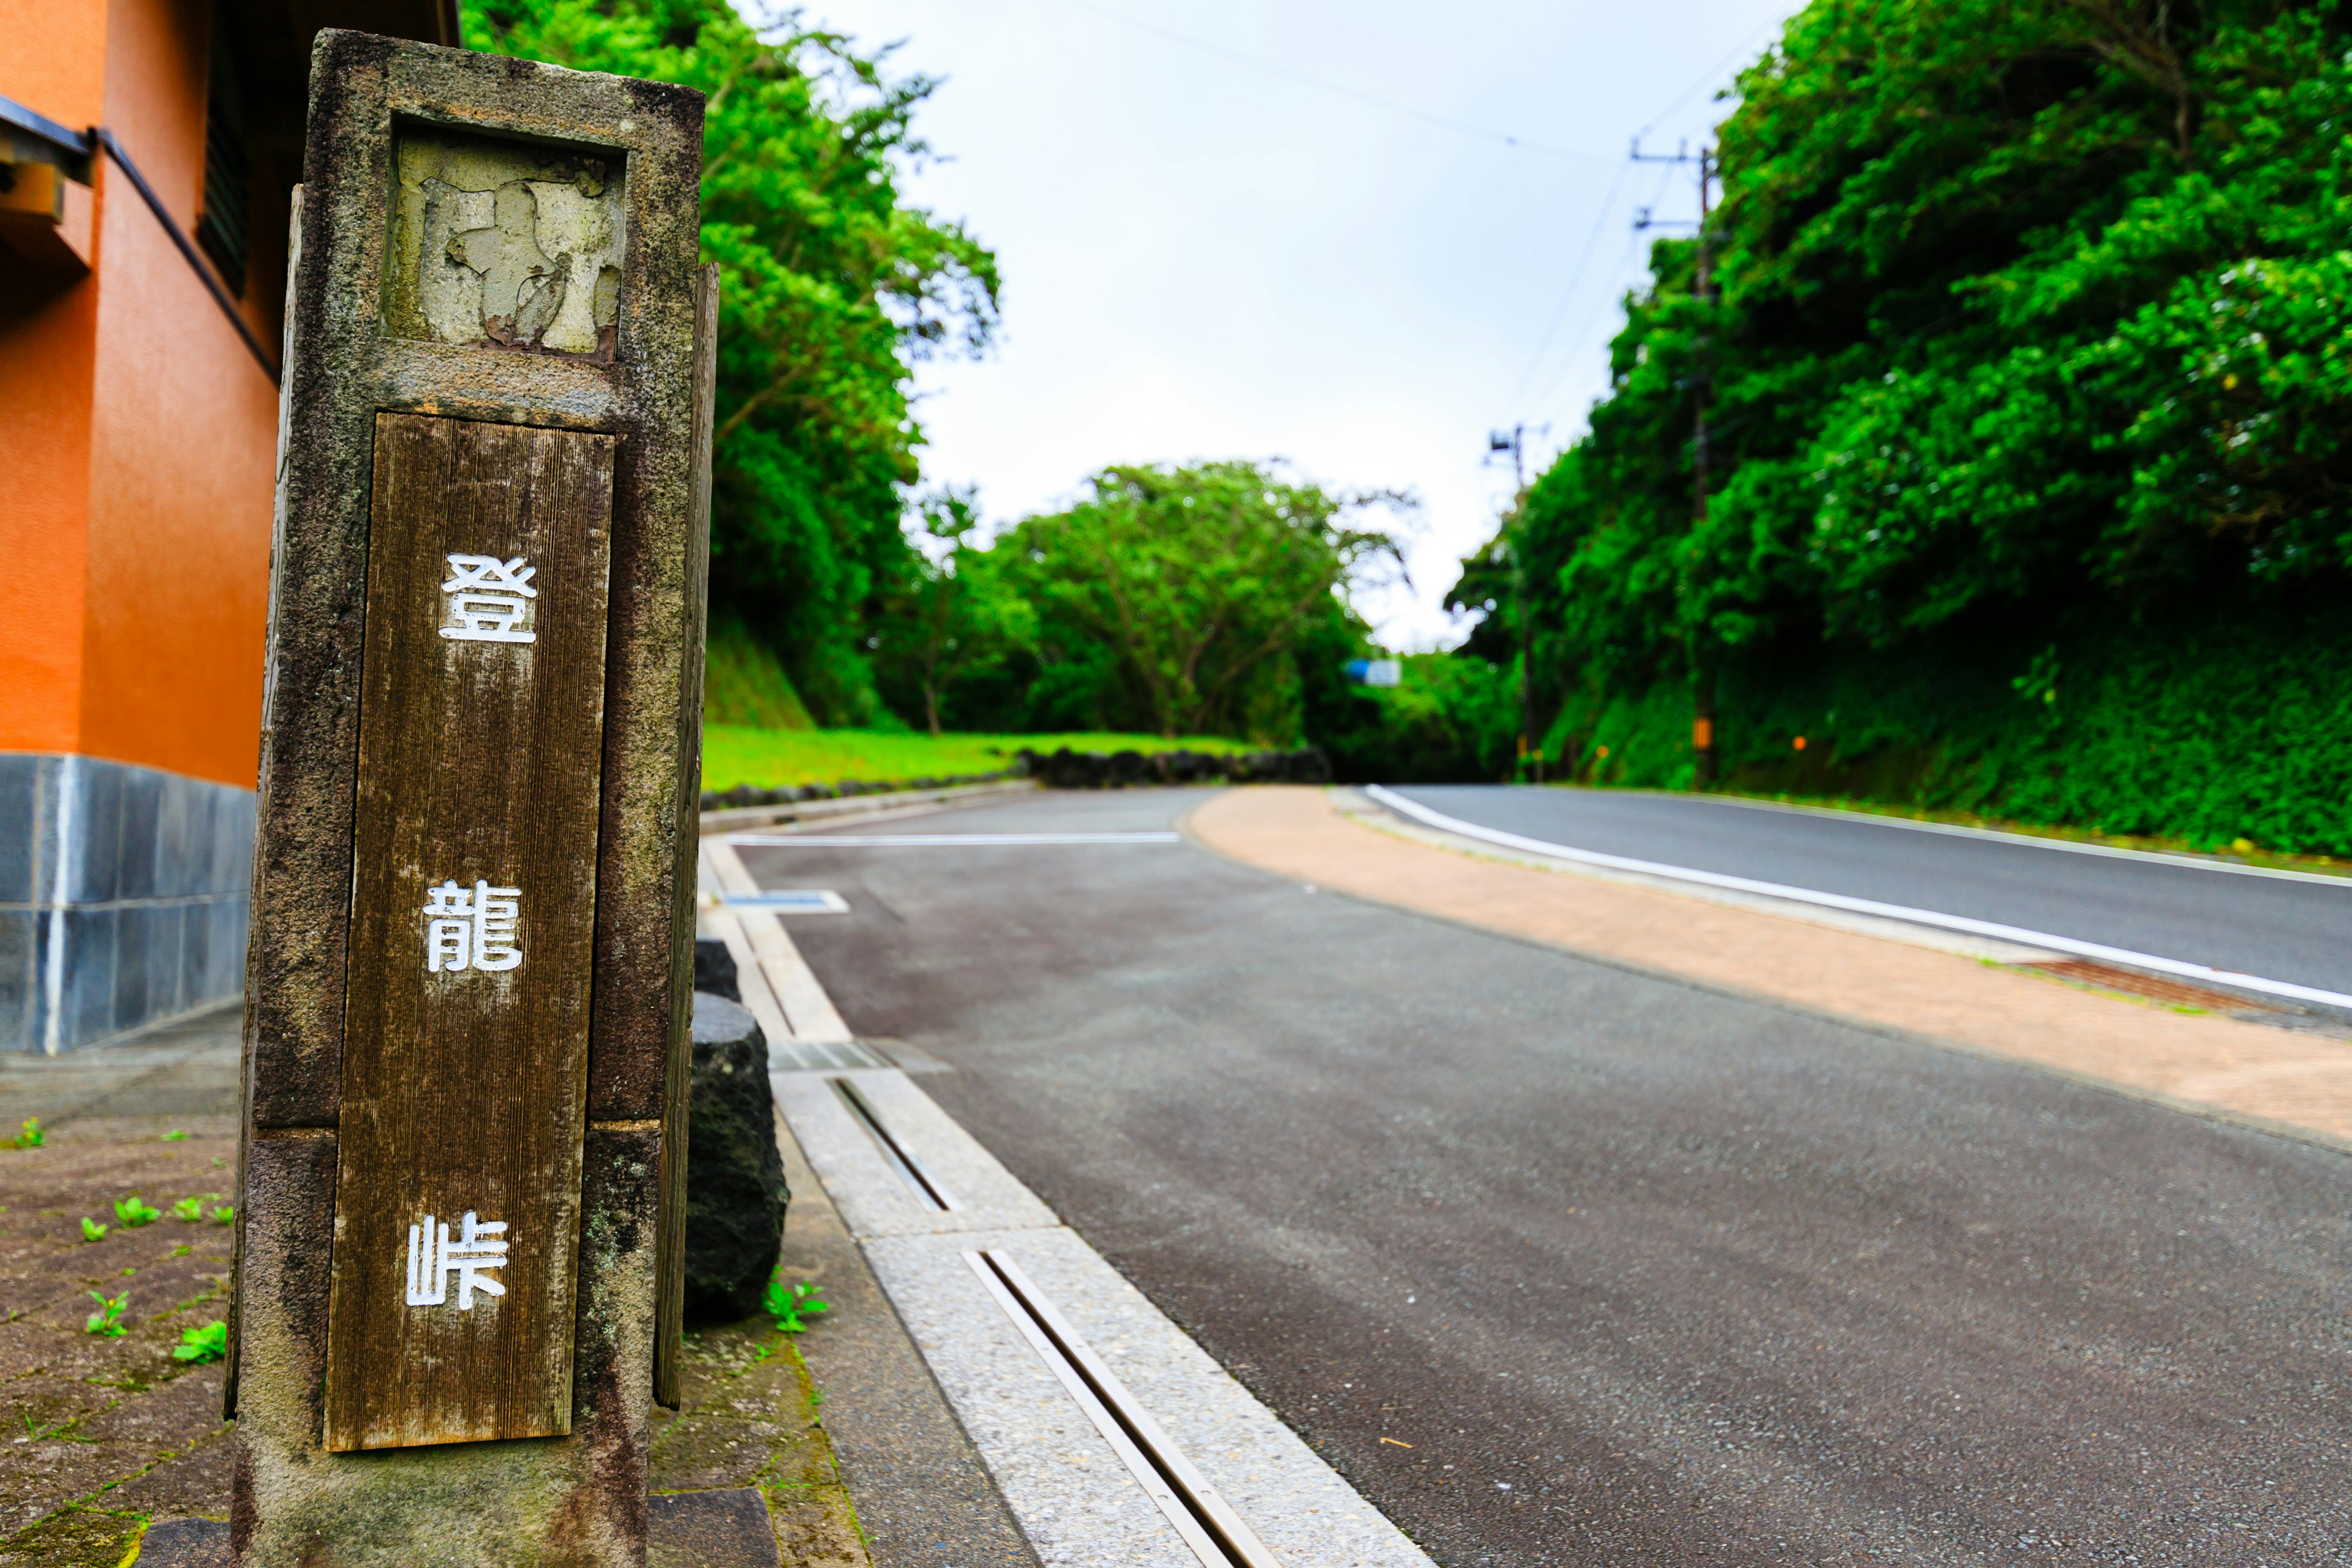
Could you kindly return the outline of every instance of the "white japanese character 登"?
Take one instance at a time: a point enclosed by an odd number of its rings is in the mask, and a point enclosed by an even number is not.
[[[470,1310],[476,1289],[490,1296],[503,1296],[504,1287],[483,1271],[504,1267],[509,1243],[500,1238],[508,1228],[504,1222],[480,1223],[473,1211],[463,1214],[458,1240],[452,1242],[449,1226],[428,1214],[421,1226],[412,1224],[408,1230],[405,1303],[411,1306],[442,1305],[447,1299],[447,1273],[457,1273],[458,1310]]]
[[[501,972],[515,969],[523,957],[515,944],[520,889],[477,881],[470,890],[449,880],[427,889],[429,902],[421,911],[426,919],[427,972],[474,970]]]
[[[524,564],[524,556],[503,561],[492,556],[450,552],[446,558],[454,574],[441,585],[445,595],[451,595],[447,606],[448,623],[439,627],[439,636],[455,640],[534,643],[536,631],[522,629],[528,601],[537,598],[537,590],[530,584],[536,569]]]

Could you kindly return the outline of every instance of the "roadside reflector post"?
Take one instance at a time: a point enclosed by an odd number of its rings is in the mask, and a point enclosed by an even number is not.
[[[319,34],[291,256],[244,1060],[244,1123],[227,1411],[236,1421],[231,1537],[239,1563],[644,1564],[647,1435],[653,1404],[675,1404],[716,274],[698,267],[703,98],[689,89],[334,30]]]

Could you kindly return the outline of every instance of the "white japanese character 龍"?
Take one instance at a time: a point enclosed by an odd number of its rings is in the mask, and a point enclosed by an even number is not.
[[[479,1223],[475,1213],[467,1210],[462,1216],[459,1237],[453,1243],[449,1226],[428,1214],[421,1226],[412,1224],[408,1229],[406,1258],[407,1270],[405,1302],[411,1306],[442,1305],[446,1300],[448,1272],[457,1273],[458,1310],[470,1311],[474,1291],[502,1297],[505,1288],[483,1271],[504,1267],[509,1244],[500,1238],[508,1228],[504,1222]]]
[[[428,889],[428,903],[422,910],[426,921],[427,972],[473,970],[495,972],[513,970],[523,957],[515,945],[520,889],[494,886],[478,879],[469,890],[449,880]]]
[[[441,585],[445,595],[450,595],[447,606],[448,623],[439,627],[439,636],[455,640],[534,643],[536,631],[522,629],[528,601],[537,598],[537,590],[530,584],[536,569],[524,564],[524,556],[503,561],[494,556],[450,553],[446,558],[454,574]]]

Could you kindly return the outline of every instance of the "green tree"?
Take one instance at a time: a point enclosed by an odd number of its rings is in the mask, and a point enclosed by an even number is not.
[[[1015,658],[1034,642],[1035,616],[1029,604],[1009,587],[975,540],[981,522],[971,492],[949,488],[923,500],[906,527],[916,548],[899,579],[887,594],[876,637],[881,658],[884,695],[919,708],[929,733],[939,735],[951,689],[968,674],[995,671]]]
[[[1362,630],[1344,604],[1347,590],[1402,565],[1393,531],[1360,521],[1370,507],[1409,514],[1416,503],[1398,491],[1331,494],[1270,464],[1230,460],[1187,466],[1115,466],[1093,476],[1087,498],[1066,511],[1024,520],[991,550],[1006,582],[1034,608],[1037,714],[1176,734],[1222,733],[1291,742],[1299,727],[1303,680],[1295,656],[1304,641],[1339,619]]]
[[[468,45],[575,67],[679,82],[707,93],[702,251],[723,269],[714,482],[712,605],[778,648],[799,691],[822,721],[854,723],[877,717],[866,623],[878,593],[904,574],[909,547],[900,530],[903,490],[917,482],[921,432],[906,396],[911,363],[937,352],[982,353],[997,323],[998,275],[993,256],[961,227],[909,205],[900,195],[901,171],[929,155],[911,119],[936,84],[924,77],[895,77],[844,36],[804,26],[798,9],[773,10],[753,25],[719,0],[492,0],[467,10]]]
[[[1696,297],[1696,240],[1661,242],[1612,349],[1612,380],[1585,436],[1532,486],[1512,538],[1553,565],[1533,594],[1546,710],[1591,710],[1706,669],[1776,668],[1972,647],[1982,660],[2014,659],[1997,689],[2070,627],[2246,613],[2352,574],[2352,257],[2342,241],[2352,184],[2352,31],[2341,5],[2226,0],[2193,6],[2105,0],[1814,0],[1748,73],[1720,135],[1725,196],[1707,231],[1720,300]],[[1691,503],[1693,426],[1703,390],[1710,400],[1712,491],[1703,521]]]

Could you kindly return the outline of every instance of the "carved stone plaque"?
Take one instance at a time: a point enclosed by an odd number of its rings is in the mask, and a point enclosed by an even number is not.
[[[452,343],[554,352],[610,361],[619,311],[627,210],[623,155],[558,148],[411,128],[395,137],[395,177],[384,302],[386,330],[394,336]]]

